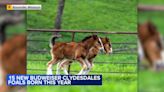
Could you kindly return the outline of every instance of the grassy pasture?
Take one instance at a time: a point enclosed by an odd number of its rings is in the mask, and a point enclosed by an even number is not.
[[[136,0],[66,0],[64,13],[63,17],[62,28],[65,29],[93,30],[114,31],[125,31],[136,32],[137,24],[136,26],[137,21]],[[132,74],[124,73],[100,73],[102,72],[137,72],[137,64],[96,64],[96,63],[90,74],[103,74],[103,86],[45,86],[47,87],[39,86],[33,86],[35,87],[30,86],[27,88],[28,92],[40,92],[41,89],[44,92],[49,92],[53,91],[58,92],[64,91],[65,92],[84,92],[88,91],[101,92],[99,91],[107,92],[111,91],[112,92],[137,92],[137,73]],[[49,53],[32,53],[31,50],[35,51],[38,50],[50,51],[49,44],[49,40],[52,35],[51,33],[41,33],[30,32],[28,35],[28,39],[46,41],[42,42],[37,41],[37,42],[28,41],[28,49],[27,64],[28,74],[45,74],[46,64],[51,58]],[[48,28],[50,29],[54,27],[54,20],[56,13],[57,4],[57,0],[28,0],[28,3],[35,4],[42,4],[43,8],[41,11],[27,11],[27,20],[28,28],[44,28],[42,29]],[[100,62],[119,63],[117,62],[126,63],[137,63],[137,54],[118,54],[104,55],[100,54],[95,58],[94,62]],[[129,42],[136,43],[137,37],[132,35],[118,35],[110,34],[112,35],[102,34],[97,34],[102,37],[109,37],[112,43],[119,42]],[[136,48],[136,44],[112,44],[114,51],[121,49],[130,48]],[[62,38],[57,39],[58,42],[71,42],[71,34],[64,32],[60,34],[62,34]],[[85,37],[92,34],[86,33],[77,33],[75,37],[75,41],[77,42],[81,40]],[[71,67],[71,71],[79,71],[80,67],[78,63],[73,63]],[[121,53],[128,52],[133,52],[129,50]],[[39,69],[39,71],[33,70],[31,69]],[[99,73],[95,73],[94,71],[98,71]],[[70,72],[74,74],[77,72]],[[46,60],[44,61],[38,61],[40,60]],[[54,66],[54,70],[57,68]]]

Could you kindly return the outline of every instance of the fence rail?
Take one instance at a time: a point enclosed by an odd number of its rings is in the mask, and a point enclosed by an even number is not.
[[[164,11],[164,4],[163,6],[159,6],[158,4],[158,6],[150,5],[139,5],[138,8],[139,11]]]
[[[135,35],[138,33],[136,32],[111,32],[107,31],[109,32],[105,31],[101,31],[91,30],[93,31],[87,30],[71,30],[57,29],[27,29],[27,31],[32,32],[64,32],[77,33],[96,33],[109,34],[131,34]]]
[[[43,50],[28,50],[29,52],[34,53],[40,53],[45,54],[50,52],[46,50],[47,51]],[[138,54],[134,52],[129,52],[125,53],[121,52],[115,52],[110,55],[115,54],[130,54],[133,55],[131,54],[136,55]]]
[[[113,42],[110,44],[127,44],[130,45],[128,44],[133,45],[137,45],[137,43],[133,42]],[[48,42],[49,44],[49,41],[45,40],[37,40],[29,39],[26,41],[35,42],[43,42],[47,43]]]

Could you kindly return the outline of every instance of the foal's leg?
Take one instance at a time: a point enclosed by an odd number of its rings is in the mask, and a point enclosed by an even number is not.
[[[69,67],[65,66],[64,66],[63,70],[66,75],[69,75],[67,68]]]
[[[53,64],[49,63],[53,61],[49,61],[47,65],[47,75],[52,75],[53,74],[52,69]]]
[[[66,59],[64,59],[61,63],[59,67],[60,67],[60,70],[62,67],[64,72],[67,76],[69,74],[67,68],[68,70],[68,65],[70,64],[70,60]]]
[[[85,62],[87,66],[87,69],[82,73],[84,74],[88,74],[91,68],[92,67],[90,61],[89,63],[88,59],[85,59]]]
[[[1,66],[1,62],[0,64],[0,87],[3,83],[3,71]]]
[[[57,63],[57,59],[53,59],[47,63],[47,75],[52,75],[53,73],[52,69],[53,65]]]
[[[58,62],[57,64],[56,71],[56,75],[59,75],[60,73],[60,66],[61,62]]]
[[[93,63],[91,58],[88,62],[88,66],[90,66],[88,68],[85,72],[85,74],[88,74],[93,66]]]
[[[60,70],[63,68],[64,73],[67,75],[69,74],[67,70],[69,63],[70,63],[68,59],[65,59],[63,60],[57,64],[57,69],[56,74],[60,74]]]
[[[87,66],[84,59],[80,58],[79,57],[78,61],[82,66],[82,68],[80,72],[79,71],[78,75],[83,75],[85,70],[87,69]]]

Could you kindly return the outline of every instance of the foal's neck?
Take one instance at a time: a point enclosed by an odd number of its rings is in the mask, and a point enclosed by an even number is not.
[[[87,50],[91,49],[95,44],[95,41],[94,41],[89,40],[82,42]]]

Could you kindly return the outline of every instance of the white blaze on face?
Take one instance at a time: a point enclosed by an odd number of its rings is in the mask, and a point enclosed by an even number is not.
[[[110,49],[110,53],[114,52],[113,51],[112,46]]]
[[[98,38],[101,46],[100,50],[104,50],[102,51],[105,52],[104,46],[102,42],[101,38]]]
[[[113,53],[112,45],[110,46],[110,50],[109,54]],[[111,42],[110,43],[111,45]]]
[[[47,75],[52,75],[53,74],[52,69],[52,64],[50,64],[47,69]]]

